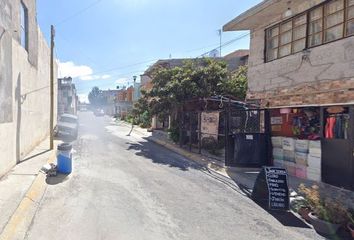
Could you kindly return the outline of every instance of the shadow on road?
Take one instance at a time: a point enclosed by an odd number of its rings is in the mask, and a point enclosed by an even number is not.
[[[190,161],[179,155],[171,152],[171,151],[154,143],[149,142],[141,142],[135,143],[127,142],[128,147],[127,150],[135,152],[135,155],[143,157],[150,160],[154,163],[168,166],[172,168],[176,168],[182,171],[187,171],[190,169],[199,169],[197,170],[203,169],[203,166]]]
[[[57,185],[66,181],[69,180],[69,175],[63,174],[57,174],[57,176],[47,176],[46,179],[46,183],[49,185]]]

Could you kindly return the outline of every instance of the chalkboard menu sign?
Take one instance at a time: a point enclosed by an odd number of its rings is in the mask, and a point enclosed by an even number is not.
[[[252,198],[259,203],[263,203],[268,205],[269,209],[274,210],[289,210],[289,191],[287,177],[287,172],[284,168],[270,167],[264,167],[258,176],[256,181],[254,187],[252,194]]]

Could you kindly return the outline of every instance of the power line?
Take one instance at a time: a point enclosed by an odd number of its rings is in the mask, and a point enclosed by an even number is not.
[[[127,65],[119,66],[109,69],[97,72],[92,73],[92,75],[96,75],[106,73],[112,72],[118,70],[120,70],[139,65],[154,62],[152,61],[157,61],[161,58],[154,58],[156,59],[151,59]],[[222,44],[221,47],[225,47],[230,45],[250,35],[250,33],[248,33],[235,38],[230,40]],[[97,64],[92,59],[78,49],[75,49],[78,51],[82,53],[82,55],[85,55],[93,64],[94,62],[96,66]],[[199,56],[200,57],[202,57],[208,54],[217,49],[217,48],[216,48],[209,51]],[[194,49],[186,51],[186,52],[190,52],[195,51],[206,48],[207,47],[203,47],[203,48]],[[124,76],[131,73],[124,73],[125,74],[121,74],[113,76],[112,77]],[[60,38],[68,42],[70,42],[69,41],[61,36]],[[220,48],[219,44],[215,44],[213,45],[209,45],[212,46],[219,46]],[[133,73],[139,72],[137,71],[133,71],[135,72],[130,72]],[[99,0],[101,1],[103,0]]]
[[[57,26],[61,25],[66,22],[73,18],[78,17],[76,16],[80,15],[91,8],[95,6],[102,1],[104,0],[97,0],[86,7],[80,10],[64,19],[58,22],[56,25]]]
[[[250,33],[246,33],[246,34],[240,36],[234,39],[230,39],[232,40],[226,42],[221,45],[220,44],[220,48],[222,48],[230,45],[233,44],[233,43],[243,39],[244,38],[250,35]],[[215,48],[207,52],[200,55],[199,57],[202,57],[209,54],[214,51],[218,49],[219,48]]]

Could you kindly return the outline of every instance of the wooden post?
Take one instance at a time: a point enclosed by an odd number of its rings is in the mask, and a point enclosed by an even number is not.
[[[55,30],[53,25],[51,25],[51,46],[50,65],[50,149],[53,150],[54,148],[54,44]]]

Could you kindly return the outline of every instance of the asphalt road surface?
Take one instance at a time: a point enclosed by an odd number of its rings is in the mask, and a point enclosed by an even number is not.
[[[158,145],[147,141],[135,133],[127,137],[130,129],[125,126],[115,124],[109,117],[96,117],[90,112],[80,113],[80,131],[78,140],[74,144],[74,170],[70,176],[59,176],[47,179],[48,187],[39,209],[27,234],[25,239],[38,240],[44,239],[57,240],[97,240],[101,239],[124,240],[149,239],[153,240],[184,239],[198,240],[259,239],[290,239],[322,239],[311,229],[302,225],[295,227],[272,215],[254,203],[230,180],[217,174],[203,170],[200,166]]]

